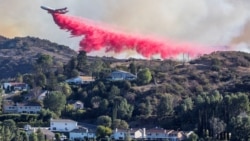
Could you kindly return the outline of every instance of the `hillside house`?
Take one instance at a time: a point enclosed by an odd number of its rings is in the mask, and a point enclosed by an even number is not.
[[[79,85],[84,84],[89,84],[95,81],[95,79],[91,76],[80,76],[72,78],[66,80],[67,83],[70,84],[75,84]]]
[[[86,128],[82,127],[81,128],[75,129],[69,132],[69,139],[74,140],[81,140],[92,139],[96,138],[96,136],[95,131],[91,131]]]
[[[137,78],[137,76],[125,71],[119,70],[111,72],[107,79],[108,80],[114,81],[125,80],[130,80],[128,81],[132,80],[136,80]]]
[[[168,136],[169,136],[168,139],[170,141],[179,141],[183,140],[187,138],[184,132],[182,131],[173,131],[169,133]]]
[[[32,127],[29,125],[25,125],[24,127],[24,131],[29,135],[33,133],[35,133],[39,130],[41,130],[42,134],[43,133],[45,140],[54,140],[55,134],[54,133],[50,131],[48,127]]]
[[[3,103],[3,113],[25,113],[36,114],[40,112],[42,108],[41,104],[36,102],[32,102],[18,103],[14,103],[13,101],[9,100],[4,100]]]
[[[117,140],[124,140],[127,134],[129,134],[128,130],[130,129],[118,129],[116,128],[113,132],[111,136],[112,139]]]
[[[76,101],[69,101],[68,103],[71,105],[73,105],[74,110],[83,109],[84,109],[84,103],[78,100]]]
[[[18,91],[16,90],[21,91],[27,91],[28,89],[28,84],[24,83],[16,82],[5,82],[7,83],[3,83],[3,89],[7,91]]]
[[[50,129],[53,133],[53,131],[60,132],[69,132],[73,130],[73,129],[77,129],[78,127],[77,122],[69,119],[51,119],[50,122]]]
[[[154,139],[160,140],[169,139],[169,135],[172,131],[173,133],[173,130],[167,130],[160,128],[154,128],[152,129],[148,129],[147,132],[147,139],[150,140],[156,140]]]
[[[146,130],[145,128],[141,129],[118,129],[116,128],[113,132],[111,136],[112,139],[117,140],[123,140],[127,137],[125,136],[129,136],[132,139],[146,139]]]

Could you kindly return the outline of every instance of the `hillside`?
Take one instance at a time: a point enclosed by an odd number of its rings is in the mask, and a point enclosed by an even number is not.
[[[138,71],[143,68],[148,68],[152,71],[154,79],[151,84],[144,86],[135,86],[132,88],[136,91],[145,92],[154,90],[155,91],[171,93],[181,96],[185,96],[197,94],[204,92],[209,92],[215,90],[234,92],[242,91],[243,92],[250,92],[250,54],[248,53],[232,51],[225,51],[223,52],[215,52],[211,54],[204,55],[200,57],[185,63],[173,60],[146,60],[129,58],[131,59],[117,59],[110,57],[94,57],[88,56],[88,61],[92,62],[96,60],[101,60],[109,64],[110,64],[111,69],[120,69],[129,71],[129,64],[134,63]],[[14,77],[19,73],[23,74],[28,73],[33,71],[33,64],[39,55],[40,54],[46,54],[51,56],[54,58],[55,64],[67,63],[72,56],[77,56],[77,53],[68,47],[50,42],[50,41],[32,37],[24,37],[22,38],[18,37],[10,39],[0,36],[0,79]]]
[[[215,52],[211,54],[204,55],[200,57],[185,63],[177,61],[171,60],[165,60],[161,61],[157,60],[136,60],[136,59],[113,63],[111,66],[114,68],[127,68],[132,61],[138,68],[149,68],[153,72],[154,80],[151,85],[141,86],[137,86],[133,87],[136,91],[145,92],[149,91],[150,92],[154,91],[170,93],[185,97],[190,95],[199,94],[203,92],[210,92],[214,90],[218,90],[224,92],[250,92],[250,55],[249,53],[233,51],[225,51],[221,52]]]
[[[18,38],[10,39],[0,36],[0,80],[5,78],[14,77],[19,73],[23,74],[25,73],[34,72],[33,64],[41,54],[46,54],[52,56],[53,63],[54,67],[50,68],[45,65],[36,66],[39,73],[35,73],[28,75],[22,75],[28,78],[24,82],[32,86],[29,96],[35,98],[38,90],[42,88],[51,91],[50,95],[55,95],[44,100],[43,104],[46,111],[40,113],[39,117],[49,117],[45,120],[39,119],[40,123],[47,122],[53,115],[57,118],[64,118],[96,124],[98,118],[104,116],[109,119],[114,119],[117,121],[112,124],[113,128],[117,127],[122,128],[129,128],[147,127],[145,128],[160,127],[173,130],[194,131],[201,137],[207,138],[208,134],[205,130],[209,132],[211,138],[216,138],[213,134],[227,133],[231,132],[234,139],[238,133],[247,129],[238,129],[238,122],[234,123],[234,119],[238,118],[241,113],[250,113],[249,101],[250,91],[250,53],[234,51],[219,51],[204,55],[192,60],[186,61],[177,61],[173,59],[159,60],[147,60],[131,58],[127,59],[118,59],[111,57],[96,57],[86,56],[85,52],[76,53],[68,47],[56,44],[49,41],[31,37]],[[110,81],[106,79],[113,70],[123,70],[137,75],[137,80],[129,81]],[[80,74],[91,75],[97,79],[93,83],[85,85],[60,83],[68,78],[77,76]],[[71,105],[65,102],[80,101],[84,104],[84,109],[74,110]],[[16,102],[25,101],[25,93],[18,93],[10,97]],[[215,132],[213,129],[218,127],[219,124],[223,129]],[[24,122],[30,123],[25,117]],[[250,133],[250,127],[246,130]],[[225,127],[232,127],[230,130]],[[9,116],[3,117],[9,119]],[[57,106],[59,102],[61,106]],[[48,114],[52,112],[55,114]]]
[[[46,54],[51,56],[55,59],[53,60],[57,61],[53,64],[57,64],[56,62],[59,62],[66,63],[72,56],[76,56],[77,54],[75,51],[66,46],[60,45],[50,42],[50,41],[32,37],[16,37],[12,39],[9,39],[5,37],[1,36],[0,37],[0,79],[6,78],[15,77],[17,73],[28,73],[33,71],[33,65],[32,65],[39,55],[40,54]]]

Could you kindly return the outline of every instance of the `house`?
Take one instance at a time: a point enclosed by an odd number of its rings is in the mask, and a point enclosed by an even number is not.
[[[77,76],[79,77],[70,78],[72,79],[68,79],[65,81],[69,84],[88,84],[93,82],[96,80],[91,76]]]
[[[183,140],[187,138],[184,132],[182,131],[173,131],[169,133],[169,135],[168,140],[171,141],[179,141]]]
[[[115,71],[114,71],[108,76],[107,80],[115,81],[122,80],[130,80],[128,81],[132,80],[136,80],[137,78],[137,76],[125,71],[119,70]]]
[[[38,113],[40,112],[42,108],[40,103],[36,102],[27,102],[25,103],[16,103],[17,109],[17,113],[31,113],[33,114]]]
[[[78,127],[77,122],[69,119],[51,119],[50,122],[50,129],[53,133],[53,131],[60,132],[69,132],[73,130],[73,129],[77,129]]]
[[[19,90],[20,91],[27,91],[28,89],[28,84],[24,83],[16,82],[5,82],[7,83],[3,83],[3,88],[4,90],[13,91]]]
[[[73,130],[69,132],[69,139],[72,140],[77,140],[75,139],[79,140],[83,140],[81,141],[88,139],[92,139],[96,138],[96,135],[94,131],[91,131],[84,127],[80,127],[77,129],[73,129]]]
[[[32,133],[36,133],[39,128],[44,136],[45,140],[49,140],[50,141],[54,140],[55,134],[54,133],[50,131],[48,127],[32,127],[29,125],[25,125],[24,127],[24,131],[29,135]]]
[[[47,92],[48,94],[48,91],[46,90],[44,90],[40,87],[36,87],[31,89],[26,93],[23,93],[22,96],[23,96],[25,100],[35,100],[33,99],[40,101],[42,101],[44,98]]]
[[[150,140],[161,140],[168,139],[169,137],[169,133],[170,133],[174,130],[168,130],[160,128],[154,128],[152,129],[148,129],[147,132],[147,139]]]
[[[115,140],[124,140],[127,134],[128,135],[129,134],[128,130],[130,129],[118,129],[116,128],[113,132],[111,136],[112,139]]]
[[[154,128],[152,129],[148,129],[147,132],[147,140],[164,140],[175,141],[179,141],[187,139],[191,133],[193,133],[192,131],[186,132],[180,131],[168,130],[160,128]]]
[[[113,132],[111,136],[112,139],[117,140],[124,140],[126,137],[127,136],[132,139],[146,139],[146,130],[145,128],[141,129],[118,129],[116,128]]]
[[[14,103],[13,101],[9,100],[4,100],[3,103],[3,113],[30,113],[35,114],[40,112],[42,108],[40,103],[36,102],[32,102],[18,103]]]
[[[44,91],[40,93],[37,98],[38,101],[43,101],[46,96],[49,92],[48,91]]]
[[[70,101],[69,104],[73,105],[74,110],[83,109],[84,109],[84,103],[78,100],[76,101]]]
[[[3,100],[3,102],[2,107],[3,105],[2,112],[5,113],[17,113],[17,107],[13,101],[11,100]]]

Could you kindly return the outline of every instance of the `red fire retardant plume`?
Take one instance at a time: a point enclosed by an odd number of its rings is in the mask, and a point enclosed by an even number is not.
[[[157,38],[145,36],[134,34],[130,34],[116,31],[106,26],[94,23],[86,19],[74,17],[69,15],[53,13],[52,15],[56,24],[62,29],[66,30],[70,32],[72,36],[83,36],[83,38],[80,42],[81,50],[88,52],[99,50],[105,48],[106,52],[113,51],[117,53],[120,53],[127,50],[134,50],[148,59],[154,55],[160,55],[163,59],[171,57],[175,57],[182,53],[186,53],[192,56],[198,55],[199,54],[210,53],[212,50],[204,47],[191,44],[183,43],[179,43],[171,41],[163,40]]]

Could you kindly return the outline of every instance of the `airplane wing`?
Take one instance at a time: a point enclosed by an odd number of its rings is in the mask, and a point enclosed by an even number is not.
[[[56,9],[57,10],[63,10],[61,11],[67,10],[67,7],[62,8]]]
[[[41,6],[41,8],[48,11],[48,13],[57,13],[64,14],[68,12],[67,7],[57,9],[53,9],[45,6]]]

